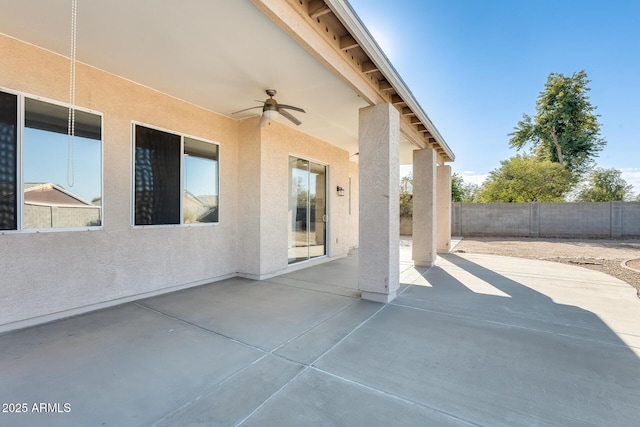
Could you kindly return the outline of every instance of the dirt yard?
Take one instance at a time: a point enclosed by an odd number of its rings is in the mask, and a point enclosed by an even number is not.
[[[490,254],[545,260],[575,265],[600,271],[618,278],[628,283],[636,288],[640,298],[640,240],[596,240],[509,238],[465,238],[453,249],[454,253],[467,253]]]

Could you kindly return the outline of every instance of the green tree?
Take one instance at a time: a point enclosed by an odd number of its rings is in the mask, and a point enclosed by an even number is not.
[[[478,198],[481,190],[481,186],[471,183],[465,183],[463,190],[463,196],[461,202],[466,203],[473,203],[478,202]]]
[[[451,177],[451,196],[453,202],[462,202],[464,181],[462,177],[455,172]]]
[[[594,114],[596,108],[591,103],[587,94],[589,90],[586,71],[582,70],[569,77],[556,73],[551,73],[548,77],[544,91],[540,93],[536,105],[536,113],[535,117],[524,114],[514,131],[510,135],[510,146],[519,150],[531,143],[533,153],[541,160],[550,160],[561,164],[573,173],[584,174],[593,167],[594,159],[607,143],[600,135],[599,115]]]
[[[403,176],[400,181],[400,191],[401,193],[410,194],[412,193],[412,184],[413,180],[412,177],[412,173],[409,173],[409,175]]]
[[[413,195],[408,193],[400,193],[400,217],[412,218],[412,203]]]
[[[465,183],[461,175],[454,173],[451,178],[451,183],[452,187],[451,191],[452,197],[452,201],[455,202],[471,203],[477,201],[477,196],[479,192],[480,187],[478,185],[470,183]]]
[[[413,181],[412,174],[407,175],[409,176],[403,176],[400,181],[400,217],[412,218],[412,185]]]
[[[539,160],[533,157],[517,155],[501,163],[501,167],[490,172],[489,176],[483,186],[477,199],[481,202],[563,202],[565,196],[574,184],[571,173],[558,163],[547,160]]]
[[[583,202],[597,202],[630,200],[632,197],[633,186],[625,181],[621,176],[622,172],[613,168],[607,169],[598,168],[590,173],[587,183],[583,185],[579,192],[576,200]]]

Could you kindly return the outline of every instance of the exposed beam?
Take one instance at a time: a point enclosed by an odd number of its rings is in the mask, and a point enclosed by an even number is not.
[[[276,0],[249,0],[288,35],[337,76],[348,86],[352,88],[363,100],[371,105],[375,105],[381,102],[388,102],[372,80],[351,62],[345,60],[345,50],[340,50],[338,44],[330,42],[324,33],[324,25],[320,31],[315,22],[302,7],[293,7],[288,1]]]
[[[410,143],[417,147],[421,149],[427,148],[428,146],[422,134],[416,131],[414,126],[411,125],[407,119],[401,118],[400,123],[400,131],[407,139]]]
[[[393,88],[393,86],[385,79],[383,79],[378,82],[378,86],[379,90],[383,91],[392,90]]]
[[[366,61],[361,64],[362,69],[362,72],[366,74],[372,73],[378,71],[378,66],[377,68],[376,64],[371,61]]]
[[[379,71],[394,87],[394,91],[405,101],[406,107],[413,111],[410,113],[421,119],[422,122],[438,140],[437,145],[442,146],[446,153],[448,159],[454,160],[455,156],[422,108],[401,79],[382,51],[348,3],[348,0],[324,0],[330,7],[334,13],[342,22],[346,29],[358,39],[360,47],[368,57],[378,65]],[[383,91],[376,87],[379,94],[386,98]],[[395,106],[402,112],[401,105]],[[266,0],[250,0],[253,2]],[[413,127],[407,120],[407,125]]]
[[[395,94],[391,96],[391,103],[394,105],[398,105],[406,103],[404,101],[399,95]]]
[[[309,3],[309,16],[314,19],[324,15],[332,12],[330,8],[321,0],[314,0]]]
[[[414,116],[412,116],[410,121],[412,125],[417,125],[422,124],[420,119]]]
[[[407,116],[415,116],[415,113],[410,109],[412,108],[407,107],[403,107],[401,113],[402,115]]]
[[[292,38],[350,87],[366,102],[373,105],[383,102],[391,102],[405,118],[401,122],[401,132],[415,145],[422,148],[429,145],[427,137],[432,145],[441,145],[432,136],[433,132],[440,141],[440,136],[429,119],[387,61],[378,47],[349,7],[345,0],[312,0],[305,4],[296,0],[250,0],[254,5],[273,21]],[[311,15],[317,16],[324,15],[323,8],[327,3],[341,21],[345,19],[348,24],[343,23],[350,34],[346,34],[337,41],[325,35],[325,25],[319,26]],[[365,58],[358,54],[356,60],[346,51],[356,47],[362,48]],[[411,116],[419,118],[421,123],[429,132],[416,130],[416,125],[411,123]],[[453,160],[454,156],[443,140],[446,157]],[[372,73],[381,73],[383,77],[373,78]],[[370,58],[376,58],[374,63]]]
[[[347,35],[341,37],[340,40],[340,49],[342,50],[346,50],[354,48],[360,45],[358,43],[355,39],[351,34],[347,34]]]
[[[417,130],[420,132],[426,132],[429,130],[421,123],[417,126]]]

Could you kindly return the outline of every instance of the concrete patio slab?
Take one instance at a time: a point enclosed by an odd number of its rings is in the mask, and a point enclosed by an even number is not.
[[[576,302],[585,298],[585,288],[592,288],[592,292],[604,294],[592,301],[601,304],[600,311],[608,311],[611,304],[603,303],[615,299],[602,290],[612,278],[603,274],[602,282],[585,282],[579,279],[580,272],[575,272],[576,267],[529,260],[518,260],[521,267],[518,272],[511,274],[504,258],[468,255],[463,258],[456,255],[447,255],[439,260],[439,265],[433,268],[425,278],[427,286],[413,286],[395,300],[395,304],[484,321],[543,331],[624,346],[621,337],[630,335],[619,329],[617,334],[611,333],[610,327],[598,316],[578,305],[563,304],[559,301],[569,302],[568,295],[573,293]],[[630,305],[624,314],[619,313],[617,324],[640,323],[640,313],[633,309],[635,297],[630,292],[625,295],[629,298],[620,298],[611,306],[618,307]],[[492,271],[478,262],[496,262]],[[587,278],[598,278],[598,274],[588,274]],[[632,288],[621,282],[627,291]],[[562,278],[558,275],[564,272],[566,276]],[[545,273],[544,268],[550,269]]]
[[[162,418],[197,398],[210,388],[262,357],[260,352],[177,320],[155,313],[135,304],[121,306],[0,336],[0,403],[27,403],[27,413],[14,413],[6,412],[0,413],[0,426],[136,425],[147,425],[149,421]],[[34,404],[60,404],[53,413],[46,408],[44,413],[34,411]],[[64,413],[64,403],[69,405],[70,412]]]
[[[392,304],[373,303],[354,298],[357,286],[357,261],[354,256],[260,282],[236,278],[0,335],[0,402],[7,404],[0,414],[0,425],[230,425],[346,425],[351,426],[426,425],[602,425],[635,426],[640,418],[640,333],[640,302],[630,286],[601,273],[568,265],[493,256],[444,254],[431,269],[417,269],[401,259],[407,247],[400,247],[402,287]],[[16,405],[26,404],[26,413],[15,413]],[[37,412],[43,402],[46,413]]]
[[[363,386],[314,369],[310,369],[293,381],[289,386],[250,417],[244,425],[249,426],[411,426],[431,425],[436,426],[457,426],[466,424],[452,417],[399,398]]]
[[[596,425],[631,425],[638,414],[636,403],[640,373],[637,357],[628,349],[510,325],[392,305],[387,307],[316,364],[320,368],[346,379],[398,396],[479,425],[582,425],[592,423]]]
[[[247,279],[237,278],[215,284],[148,299],[140,303],[144,306],[183,320],[221,335],[264,350],[269,351],[283,344],[353,303],[356,299],[325,292],[319,292],[287,286],[271,281],[258,282]]]
[[[357,327],[368,319],[382,308],[382,304],[363,300],[359,300],[317,326],[278,349],[274,354],[305,364],[310,364],[316,360],[335,345]]]
[[[204,426],[235,425],[240,422],[296,376],[305,368],[301,365],[268,355],[265,356],[239,373],[219,384],[212,390],[159,422],[157,426],[189,426],[200,425]]]
[[[330,287],[335,287],[349,289],[354,291],[358,290],[357,280],[358,276],[358,250],[353,250],[350,256],[337,259],[329,263],[320,264],[311,268],[302,269],[280,276],[274,277],[272,280],[279,282],[282,280],[295,280],[302,281],[318,285],[327,285]]]

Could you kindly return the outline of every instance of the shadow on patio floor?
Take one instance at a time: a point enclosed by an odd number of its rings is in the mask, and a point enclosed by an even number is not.
[[[415,283],[405,283],[395,301],[385,305],[360,300],[357,296],[357,260],[354,256],[261,282],[238,278],[144,300],[0,336],[0,401],[27,404],[27,413],[0,413],[1,425],[369,425],[636,425],[640,415],[640,362],[639,358],[640,302],[626,285],[602,274],[564,265],[491,256],[447,255],[433,268],[416,276]],[[60,403],[61,413],[33,412],[33,403]]]

